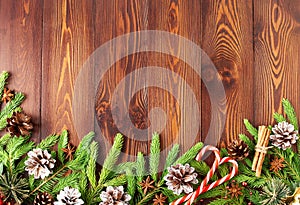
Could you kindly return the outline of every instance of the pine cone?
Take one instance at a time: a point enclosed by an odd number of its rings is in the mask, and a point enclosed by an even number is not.
[[[73,188],[69,187],[65,187],[63,191],[62,189],[59,194],[57,196],[58,201],[54,202],[54,205],[80,205],[84,204],[84,202],[81,198],[80,200],[81,194],[78,189]]]
[[[102,202],[99,203],[99,205],[110,205],[117,204],[128,205],[130,200],[131,200],[131,196],[125,192],[123,186],[114,187],[110,186],[108,186],[106,190],[101,192],[100,197],[102,201]]]
[[[54,167],[55,163],[56,160],[51,158],[51,155],[47,150],[43,150],[39,148],[38,149],[34,149],[28,153],[29,158],[25,161],[26,168],[24,169],[29,172],[29,176],[33,174],[35,179],[41,178],[42,179],[50,175],[51,172]]]
[[[46,192],[42,192],[44,193],[38,193],[34,200],[34,201],[33,205],[53,205],[54,203],[53,197],[48,193]]]
[[[294,144],[295,144],[298,138],[298,131],[294,129],[294,127],[293,125],[288,123],[284,121],[279,123],[272,128],[272,130],[274,134],[269,136],[272,144],[273,145],[281,149],[286,150],[286,149],[291,147],[293,143]]]
[[[199,182],[196,178],[198,174],[194,172],[196,170],[188,164],[183,165],[179,164],[172,166],[168,168],[168,172],[169,172],[164,178],[168,187],[168,189],[172,190],[175,194],[180,195],[183,191],[187,194],[193,192],[193,188],[191,184],[196,184]]]
[[[27,116],[25,113],[21,112],[14,112],[12,116],[12,117],[7,119],[7,125],[6,129],[13,137],[14,135],[18,136],[22,135],[23,136],[28,136],[33,128],[33,124],[31,122],[31,117]]]
[[[249,155],[249,148],[247,144],[243,141],[238,140],[234,140],[228,147],[228,153],[230,157],[237,160],[241,160],[245,158]]]

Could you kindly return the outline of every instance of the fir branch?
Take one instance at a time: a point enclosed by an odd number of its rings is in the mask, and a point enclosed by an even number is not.
[[[74,155],[75,159],[78,155],[80,155],[81,152],[85,150],[89,150],[89,147],[95,135],[95,133],[94,132],[90,132],[85,136],[83,137],[85,138],[83,138],[78,146]]]
[[[139,151],[137,155],[136,166],[137,181],[138,183],[142,182],[143,178],[143,175],[144,177],[146,171],[145,170],[145,160],[143,154],[140,152]]]
[[[136,188],[136,180],[131,169],[127,169],[126,172],[127,189],[128,194],[131,196],[135,196]],[[133,201],[131,198],[130,204],[134,204],[132,203]]]
[[[119,175],[115,177],[110,180],[106,181],[103,185],[104,187],[111,186],[117,186],[124,185],[127,181],[126,175],[124,174],[120,175]]]
[[[112,171],[115,164],[121,152],[121,151],[123,144],[123,137],[121,134],[117,134],[113,145],[106,158],[104,161],[103,166],[98,183],[100,185],[104,183],[109,175],[110,172]]]
[[[281,122],[286,121],[285,117],[283,115],[276,112],[273,114],[273,116],[277,123]]]
[[[61,190],[65,188],[63,187],[69,186],[74,188],[78,188],[79,187],[78,180],[80,176],[80,173],[73,173],[65,177],[62,177],[53,188],[53,191],[50,193],[54,194],[58,193]]]
[[[248,132],[254,137],[255,141],[259,140],[258,139],[258,130],[246,119],[244,119],[244,124]]]
[[[244,134],[239,134],[239,138],[243,141],[248,145],[250,151],[253,152],[255,149],[255,145],[251,139],[248,138],[250,137],[248,137]]]
[[[149,202],[155,195],[155,194],[159,192],[160,190],[160,188],[155,188],[157,189],[154,189],[150,192],[137,203],[137,205],[140,205],[147,204],[145,203],[150,204],[148,203],[146,202]]]
[[[68,132],[67,130],[63,130],[59,138],[57,152],[58,150],[58,158],[62,164],[63,162],[64,164],[65,157],[65,153],[64,155],[63,149],[67,147],[68,141]]]
[[[88,156],[88,150],[82,150],[80,154],[81,155],[79,155],[74,158],[75,159],[66,163],[66,164],[68,168],[74,171],[81,171],[83,168],[84,170],[89,159]]]
[[[203,176],[205,176],[208,172],[210,169],[210,167],[203,161],[198,161],[194,159],[193,159],[191,160],[190,161],[190,165],[196,169],[194,170],[198,171],[196,172]]]
[[[79,181],[79,190],[82,195],[83,200],[86,201],[88,198],[88,180],[85,172],[81,171],[83,172],[80,172]]]
[[[194,159],[201,149],[203,147],[203,143],[201,142],[199,142],[190,149],[183,155],[178,159],[177,160],[174,164],[183,164],[183,165],[187,163],[191,160]]]
[[[283,108],[284,106],[284,111],[286,114],[288,118],[290,123],[293,125],[295,130],[298,130],[298,122],[296,114],[294,108],[291,103],[287,99],[283,99],[282,102]]]
[[[95,176],[96,168],[96,162],[98,154],[98,143],[94,141],[93,143],[92,141],[90,148],[91,152],[89,158],[88,164],[86,169],[86,173],[90,183],[93,188],[97,187],[96,186],[96,174]]]
[[[209,205],[224,205],[233,204],[234,203],[232,199],[229,199],[219,198],[217,199],[216,199],[210,202]]]
[[[51,180],[53,179],[67,168],[67,166],[65,165],[63,166],[52,175],[51,176],[47,178],[33,190],[29,193],[28,197],[35,193],[35,192],[40,190],[41,188],[42,187]],[[26,196],[25,200],[27,198]]]
[[[21,93],[16,93],[14,98],[6,104],[6,105],[2,110],[0,113],[0,130],[1,130],[6,127],[7,123],[7,118],[10,118],[15,111],[20,111],[21,109],[19,107],[21,103],[22,103],[25,98],[25,96]]]
[[[165,170],[163,176],[161,177],[164,177],[167,173],[167,168],[169,167],[175,162],[178,155],[180,151],[179,144],[175,144],[169,152],[167,157],[166,160],[165,164],[164,169]]]
[[[37,146],[36,148],[39,148],[43,150],[48,150],[55,145],[58,141],[59,140],[59,136],[57,135],[51,135],[41,141]]]
[[[202,194],[201,193],[201,197],[202,199],[209,198],[213,198],[218,197],[220,198],[226,195],[226,189],[224,185],[221,185],[208,191]]]
[[[160,160],[160,142],[159,135],[156,133],[154,133],[152,139],[152,141],[150,147],[150,156],[149,160],[150,168],[150,174],[152,178],[156,183],[158,178],[158,176],[157,178],[159,164]]]
[[[7,82],[6,82],[9,76],[9,73],[7,71],[3,71],[0,76],[0,100],[3,96],[3,94],[4,88]]]
[[[163,187],[162,186],[161,191],[163,194],[163,195],[169,197],[167,198],[169,202],[171,202],[177,199],[178,199],[178,195],[176,195],[173,193],[174,192],[165,187]]]
[[[8,133],[4,135],[0,138],[0,146],[2,146],[6,145],[9,140],[11,137],[9,133]]]

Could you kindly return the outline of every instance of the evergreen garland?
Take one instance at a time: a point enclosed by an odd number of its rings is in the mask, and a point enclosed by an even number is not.
[[[124,138],[120,133],[116,135],[113,144],[104,161],[101,171],[97,170],[97,160],[99,149],[98,142],[94,141],[94,132],[88,133],[74,150],[70,150],[68,131],[64,130],[59,134],[50,135],[37,144],[30,140],[30,136],[11,136],[11,134],[4,134],[0,139],[0,188],[1,200],[6,203],[31,204],[39,193],[45,193],[57,200],[57,196],[63,193],[63,190],[77,190],[80,194],[78,201],[84,200],[84,204],[90,205],[103,204],[104,196],[108,196],[110,190],[125,190],[121,192],[128,199],[113,199],[121,203],[134,205],[151,204],[160,197],[167,204],[183,196],[183,194],[177,195],[166,185],[165,178],[169,176],[170,170],[177,171],[175,167],[192,167],[196,174],[198,183],[193,184],[194,190],[198,187],[211,168],[205,161],[197,161],[195,158],[203,146],[202,142],[197,143],[180,157],[180,145],[176,144],[172,146],[163,165],[161,162],[161,155],[160,137],[157,133],[153,134],[150,146],[150,154],[148,160],[141,151],[137,154],[136,161],[132,162],[117,163],[122,150]],[[202,194],[196,199],[196,203],[200,203],[204,200],[210,200],[209,205],[223,205],[227,204],[240,205],[259,204],[263,205],[288,204],[292,203],[295,195],[300,186],[300,143],[284,150],[277,147],[270,147],[267,152],[267,156],[264,161],[261,176],[257,177],[252,168],[252,164],[258,139],[258,129],[245,119],[244,124],[250,135],[241,134],[237,137],[248,146],[249,153],[245,158],[239,161],[239,174],[231,180],[224,183]],[[21,104],[24,99],[23,93],[16,93],[12,99],[1,108],[0,115],[0,131],[6,127],[8,119],[16,112],[22,111]],[[33,154],[43,153],[49,170],[49,175],[39,178],[26,172],[28,164]],[[295,110],[287,99],[282,99],[283,113],[274,113],[273,117],[277,123],[288,122],[297,132],[299,127]],[[211,179],[211,183],[228,174],[232,168],[227,164],[221,164]],[[4,71],[0,76],[0,99],[3,94],[9,74]],[[230,155],[225,147],[220,152],[222,158]],[[274,129],[270,124],[269,129]],[[191,175],[186,178],[196,175]]]

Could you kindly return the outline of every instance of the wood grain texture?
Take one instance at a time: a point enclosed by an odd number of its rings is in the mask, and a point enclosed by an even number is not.
[[[22,105],[25,112],[32,116],[32,119],[35,126],[33,135],[33,139],[37,141],[40,139],[41,125],[40,111],[41,87],[42,39],[43,30],[42,26],[43,14],[42,8],[44,2],[37,0],[7,1],[0,1],[0,70],[3,71],[5,70],[10,72],[11,76],[8,87],[18,92],[23,92],[27,98]]]
[[[63,129],[68,129],[73,143],[77,144],[82,136],[77,136],[73,122],[72,108],[73,90],[76,78],[82,65],[94,49],[93,40],[93,1],[81,1],[59,0],[57,1],[45,1],[43,11],[44,15],[43,22],[44,37],[43,42],[43,61],[42,84],[42,98],[41,107],[42,123],[41,127],[42,131],[42,136],[46,136],[52,133],[59,132]],[[84,130],[86,126],[93,130],[93,123],[87,121],[86,124],[81,124]],[[83,86],[82,91],[86,90]]]
[[[203,32],[202,45],[203,49],[212,60],[218,71],[219,75],[211,77],[211,82],[221,80],[225,88],[227,101],[226,106],[226,120],[225,129],[223,133],[223,140],[228,143],[237,137],[238,133],[244,133],[243,118],[252,120],[253,116],[253,72],[252,29],[252,1],[244,1],[241,3],[238,1],[231,1],[219,0],[217,1],[203,1],[202,21],[204,25]],[[205,62],[203,62],[203,76],[209,76],[210,68],[206,68]],[[209,121],[205,116],[203,119],[203,129],[208,129],[209,125]],[[208,101],[206,97],[202,105],[202,110],[209,109]]]
[[[269,124],[273,122],[272,116],[268,113],[278,112],[282,112],[281,101],[282,98],[288,98],[295,106],[296,110],[299,110],[299,87],[296,82],[299,80],[299,43],[299,3],[295,1],[258,1],[254,0],[254,10],[255,16],[254,20],[255,30],[254,40],[255,56],[255,87],[255,122],[258,124],[264,123]]]
[[[296,110],[300,110],[299,73],[300,57],[299,53],[300,31],[300,5],[294,0],[247,0],[242,2],[237,0],[202,0],[111,0],[75,1],[69,0],[41,1],[33,0],[11,1],[0,0],[0,69],[11,71],[10,88],[24,92],[27,98],[23,105],[25,111],[32,116],[37,128],[34,134],[35,141],[66,127],[70,132],[72,143],[77,144],[84,133],[99,127],[105,137],[96,139],[100,142],[102,157],[111,145],[114,136],[120,129],[127,133],[123,152],[128,155],[121,160],[130,160],[139,151],[148,154],[151,137],[151,131],[143,132],[152,126],[159,126],[167,120],[160,134],[165,155],[172,143],[180,143],[184,151],[196,141],[204,141],[211,125],[211,104],[206,86],[202,82],[207,81],[211,87],[217,82],[222,82],[226,91],[227,109],[220,108],[221,112],[226,113],[225,130],[221,128],[218,122],[213,125],[222,132],[222,141],[229,142],[245,131],[242,120],[248,118],[257,125],[272,123],[272,113],[276,111],[281,112],[280,100],[284,97],[290,99],[295,106]],[[116,61],[102,79],[93,79],[97,69],[83,74],[96,85],[82,82],[76,91],[74,87],[83,65],[97,48],[114,38],[131,32],[153,30],[166,31],[190,40],[202,48],[211,58],[207,61],[200,57],[190,64],[186,62],[193,53],[184,39],[175,42],[170,39],[155,39],[161,44],[161,48],[166,47],[171,51],[169,55],[159,52],[141,52],[128,55]],[[108,58],[113,60],[120,56],[126,42],[120,42],[120,48],[111,46],[108,50]],[[153,73],[141,73],[146,66],[156,66],[172,72],[172,76],[160,71],[152,80]],[[130,76],[124,85],[120,87],[119,104],[112,106],[112,98],[116,89],[126,76]],[[195,138],[191,140],[192,131],[183,123],[182,119],[200,126]],[[87,97],[78,100],[77,107],[73,110],[73,96],[79,93],[88,93]],[[136,35],[132,46],[137,48],[143,45],[145,40]],[[130,97],[130,90],[138,89],[138,81],[146,76],[143,87]],[[186,111],[200,109],[199,117],[194,119]],[[150,113],[159,108],[166,114],[156,118]],[[202,65],[200,77],[193,68],[199,61]],[[147,85],[155,81],[165,85],[165,89]],[[95,125],[93,117],[85,118],[84,114],[91,112],[97,116]],[[196,103],[190,100],[188,90],[195,94]],[[89,108],[79,106],[86,101],[92,102]],[[217,67],[218,75],[213,75],[212,66]],[[93,90],[98,89],[96,99]],[[112,111],[118,113],[114,118]]]

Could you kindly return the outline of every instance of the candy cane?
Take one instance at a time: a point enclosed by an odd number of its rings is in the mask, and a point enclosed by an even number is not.
[[[212,167],[207,174],[205,178],[201,183],[197,190],[174,201],[169,204],[172,205],[178,205],[183,203],[186,202],[185,205],[189,205],[193,203],[193,202],[200,194],[204,193],[213,188],[229,180],[235,176],[238,171],[238,165],[236,161],[228,157],[222,158],[221,160],[220,155],[220,153],[218,149],[212,146],[208,145],[203,148],[196,157],[196,161],[200,161],[206,151],[210,150],[214,152],[215,156],[215,160]],[[229,174],[222,178],[208,185],[208,183],[214,174],[220,164],[227,163],[227,162],[232,163],[233,167],[232,171]]]
[[[203,189],[205,184],[208,182],[213,175],[216,170],[217,166],[218,167],[220,160],[220,155],[219,150],[215,147],[208,145],[201,149],[201,150],[196,157],[196,160],[199,161],[200,161],[204,154],[209,150],[214,152],[215,156],[215,161],[214,161],[212,169],[210,169],[205,178],[200,185],[199,189],[200,188]],[[170,203],[170,205],[176,205],[181,204],[186,201],[189,200],[192,195],[192,193],[189,194],[184,196]]]

